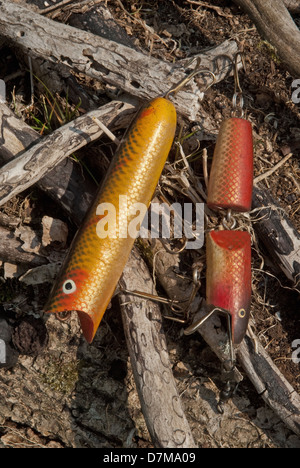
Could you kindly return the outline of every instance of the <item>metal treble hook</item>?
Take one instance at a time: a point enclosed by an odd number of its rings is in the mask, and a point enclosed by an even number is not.
[[[201,285],[200,275],[200,271],[198,267],[194,267],[193,272],[193,287],[190,295],[187,301],[184,301],[184,307],[182,307],[180,311],[182,315],[184,315],[183,319],[172,316],[164,315],[164,318],[173,321],[180,323],[184,325],[187,323],[188,317],[190,311],[190,307],[192,304]]]
[[[191,335],[201,327],[210,317],[216,313],[222,314],[226,317],[227,321],[227,328],[230,350],[230,361],[233,367],[234,366],[235,360],[234,353],[232,336],[231,327],[231,316],[230,312],[225,309],[211,305],[209,306],[204,306],[206,310],[206,314],[199,320],[193,323],[187,328],[184,331],[184,335]]]
[[[238,51],[233,58],[229,55],[225,54],[220,54],[217,58],[225,57],[232,65],[234,78],[234,92],[232,100],[233,108],[232,114],[238,114],[237,111],[239,107],[239,116],[242,117],[244,116],[244,102],[243,91],[240,83],[239,74],[239,57],[242,63],[242,67],[246,72],[246,68],[245,57],[244,52]],[[217,64],[217,70],[220,74],[222,70],[221,71],[219,64]]]
[[[181,80],[178,84],[171,88],[164,96],[165,98],[169,98],[170,94],[175,94],[179,91],[191,80],[197,75],[201,73],[206,73],[211,75],[213,79],[212,83],[208,85],[207,86],[203,92],[206,92],[216,81],[216,77],[214,73],[209,70],[204,68],[200,68],[201,60],[200,56],[196,58],[194,58],[186,65],[189,66],[195,59],[196,61],[196,66],[194,70],[187,76]]]
[[[234,68],[234,93],[232,101],[233,106],[234,110],[233,109],[233,114],[236,113],[238,108],[240,109],[240,117],[244,117],[244,102],[243,91],[241,87],[239,78],[238,61],[239,56],[240,58],[244,69],[246,72],[246,66],[244,53],[240,51],[235,55],[235,56],[233,64]]]

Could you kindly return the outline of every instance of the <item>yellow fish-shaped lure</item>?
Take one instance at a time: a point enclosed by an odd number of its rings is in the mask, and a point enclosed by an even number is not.
[[[176,127],[176,111],[174,105],[167,99],[159,97],[149,102],[139,113],[130,128],[124,141],[115,155],[105,179],[96,196],[94,201],[74,239],[60,276],[51,293],[50,298],[45,308],[45,312],[60,313],[67,311],[77,311],[84,336],[88,342],[92,341],[106,309],[110,301],[132,249],[135,238],[126,232],[129,223],[137,214],[130,212],[130,207],[140,202],[147,207],[150,203],[174,139]],[[129,211],[120,209],[120,196],[125,196]],[[112,235],[105,235],[105,227],[109,224],[114,227]],[[113,215],[114,220],[109,219],[109,206],[114,206]]]

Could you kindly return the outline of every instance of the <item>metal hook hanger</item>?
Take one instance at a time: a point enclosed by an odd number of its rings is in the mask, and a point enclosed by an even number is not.
[[[244,69],[246,72],[246,66],[244,53],[240,51],[235,55],[235,57],[233,62],[234,72],[234,91],[233,100],[232,100],[234,111],[233,109],[233,114],[237,113],[237,109],[239,108],[240,112],[240,117],[244,117],[244,100],[242,86],[241,88],[239,77],[238,62],[239,56],[240,58]]]
[[[244,52],[238,51],[233,58],[229,55],[225,54],[220,54],[217,58],[225,57],[232,65],[234,78],[234,92],[232,100],[233,108],[232,115],[237,116],[244,117],[244,104],[243,91],[240,83],[239,76],[239,57],[242,63],[242,67],[246,72],[246,67],[245,56]],[[220,74],[221,70],[219,64],[217,63],[217,70]],[[238,112],[239,109],[239,114]]]
[[[201,327],[210,317],[216,313],[222,314],[226,317],[227,323],[227,329],[229,344],[230,356],[230,360],[232,364],[232,367],[234,367],[235,363],[234,351],[233,344],[231,328],[231,316],[230,312],[225,309],[211,305],[206,305],[202,308],[207,311],[204,316],[199,320],[193,323],[187,328],[184,331],[184,335],[191,335]]]
[[[200,68],[201,60],[200,56],[196,58],[194,58],[186,65],[189,66],[195,59],[196,61],[196,66],[194,70],[187,76],[181,80],[178,84],[171,88],[164,96],[165,98],[169,98],[170,94],[175,94],[179,91],[191,80],[197,75],[202,73],[206,73],[211,75],[213,79],[212,83],[207,86],[203,92],[206,92],[216,81],[216,77],[214,73],[209,70],[204,68]]]

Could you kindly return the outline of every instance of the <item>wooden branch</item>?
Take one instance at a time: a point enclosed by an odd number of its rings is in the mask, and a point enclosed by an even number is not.
[[[37,182],[37,186],[55,201],[70,216],[77,226],[80,224],[93,198],[96,189],[95,184],[87,174],[83,174],[80,166],[76,164],[69,158],[65,158],[62,162],[58,164],[49,172]],[[0,164],[6,163],[25,154],[27,149],[32,148],[34,144],[44,141],[42,137],[14,114],[5,104],[0,102]],[[113,130],[120,127],[126,127],[131,120],[135,111],[134,107],[128,106],[128,109],[123,111],[120,102],[111,103],[113,107],[110,115],[110,105],[107,114],[104,112],[102,116],[102,122],[110,126]],[[54,146],[53,151],[56,151]],[[121,110],[120,114],[117,113]]]
[[[252,208],[259,210],[254,214],[253,226],[257,234],[259,239],[264,245],[276,265],[281,269],[288,279],[292,281],[296,284],[300,282],[300,235],[296,228],[290,220],[287,214],[284,210],[268,191],[254,186]]]
[[[295,434],[300,435],[300,396],[285,378],[273,362],[259,341],[256,338],[256,351],[254,348],[253,341],[246,335],[237,352],[239,360],[242,365],[244,370],[256,389],[258,393],[280,418]]]
[[[75,224],[79,225],[93,198],[95,184],[86,174],[84,175],[79,165],[74,163],[70,158],[66,158],[37,182],[37,186],[55,201],[69,216],[71,215]],[[24,122],[16,117],[14,113],[4,104],[0,102],[0,132],[2,136],[1,140],[0,155],[0,164],[7,163],[20,155],[27,149],[38,142],[42,141],[42,137]],[[83,192],[78,191],[79,186]]]
[[[62,64],[75,71],[84,73],[94,78],[101,80],[143,100],[162,95],[185,76],[184,70],[164,61],[143,54],[131,48],[67,25],[58,23],[33,12],[10,1],[0,1],[0,34],[8,38],[33,57],[41,57],[56,63]],[[230,59],[237,53],[237,44],[233,41],[226,41],[222,44],[200,55],[203,67],[207,67],[216,73],[216,82],[224,79],[232,69]],[[178,111],[194,121],[200,108],[199,99],[199,86],[192,80],[189,85],[177,95],[174,99]],[[205,82],[211,82],[211,77],[202,75],[201,80]]]
[[[37,182],[47,173],[49,172],[69,155],[91,142],[99,138],[104,133],[93,119],[94,116],[107,125],[113,122],[116,118],[118,114],[132,108],[132,105],[117,101],[113,101],[99,109],[84,115],[56,130],[51,134],[43,139],[16,158],[8,163],[0,169],[0,206],[17,194],[23,191]],[[9,129],[4,129],[9,119],[2,119],[2,133],[7,137],[10,133]],[[50,185],[46,182],[44,184],[45,190]],[[63,187],[61,192],[64,193]]]
[[[275,47],[280,58],[292,75],[296,77],[300,76],[300,32],[298,28],[281,0],[234,0],[240,7],[246,11],[254,22],[262,36],[270,42]]]
[[[119,297],[121,306],[124,329],[138,393],[148,429],[155,447],[166,448],[196,448],[187,420],[184,413],[180,397],[176,388],[171,366],[165,337],[162,325],[162,320],[159,307],[156,303],[120,292]],[[122,287],[132,291],[136,290],[156,294],[151,277],[147,268],[136,249],[133,250],[125,268],[120,283]]]
[[[284,4],[289,11],[293,13],[299,13],[300,11],[300,1],[298,0],[284,0]]]

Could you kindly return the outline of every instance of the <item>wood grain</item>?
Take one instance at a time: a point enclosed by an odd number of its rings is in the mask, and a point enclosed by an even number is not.
[[[145,54],[123,45],[82,30],[51,20],[10,1],[0,1],[0,33],[12,41],[25,52],[32,56],[46,59],[57,64],[62,64],[76,72],[81,72],[89,76],[111,85],[143,100],[162,95],[186,76],[183,63],[179,62],[176,66]],[[220,45],[198,55],[201,59],[201,66],[216,73],[216,82],[220,81],[232,71],[231,59],[237,53],[237,45],[235,41],[226,41]],[[200,93],[198,85],[193,79],[186,88],[176,95],[175,102],[178,111],[194,120],[200,109],[199,97]],[[207,75],[201,80],[205,82],[211,82],[211,77]]]

